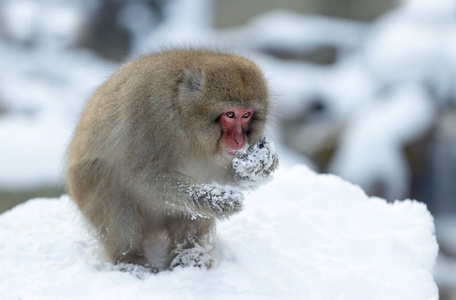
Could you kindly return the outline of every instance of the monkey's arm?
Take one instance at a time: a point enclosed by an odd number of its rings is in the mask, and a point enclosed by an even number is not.
[[[257,144],[256,144],[249,149],[245,155],[238,158],[233,159],[234,180],[244,189],[252,189],[268,181],[272,172],[276,170],[278,166],[278,155],[275,150],[273,142],[269,139],[263,136],[261,136]]]
[[[190,215],[192,218],[203,217],[215,217],[219,219],[225,219],[234,214],[242,211],[244,197],[242,192],[232,187],[215,184],[202,184],[194,182],[191,178],[180,174],[166,174],[155,178],[153,186],[153,193],[160,198],[160,202],[164,209],[168,211],[174,211]]]
[[[190,198],[191,202],[198,211],[208,212],[219,219],[224,219],[235,213],[242,211],[242,205],[244,198],[243,193],[231,187],[214,184],[204,184],[202,185],[193,185],[186,187],[186,191],[185,191]],[[192,213],[192,208],[188,210]]]

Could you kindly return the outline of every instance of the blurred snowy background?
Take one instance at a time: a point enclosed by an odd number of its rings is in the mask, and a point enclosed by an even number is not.
[[[370,195],[380,196],[389,200],[413,198],[426,203],[435,219],[440,250],[435,276],[440,288],[441,299],[456,299],[456,0],[377,1],[373,0],[291,0],[275,1],[235,0],[0,0],[0,213],[29,198],[40,196],[53,197],[63,193],[63,177],[64,153],[83,105],[97,86],[119,67],[121,62],[144,53],[172,46],[205,46],[232,51],[252,58],[265,70],[277,108],[277,125],[273,132],[285,164],[304,162],[318,172],[336,174],[360,186]]]

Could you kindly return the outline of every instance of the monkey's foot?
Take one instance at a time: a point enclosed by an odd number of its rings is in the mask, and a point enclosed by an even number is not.
[[[233,159],[233,169],[235,170],[238,183],[245,188],[253,188],[268,181],[272,172],[278,167],[278,157],[273,142],[269,139],[263,136],[261,136],[258,142],[248,150],[248,152],[242,157]]]
[[[144,265],[146,266],[141,265],[127,264],[121,264],[119,265],[120,269],[118,269],[122,272],[127,272],[135,276],[140,279],[142,279],[149,274],[156,274],[160,271],[158,269],[150,266]]]
[[[196,267],[210,269],[214,265],[216,261],[209,253],[205,252],[201,252],[201,247],[194,248],[181,250],[180,250],[178,255],[173,259],[170,265],[170,269],[173,269],[178,266],[187,267]]]
[[[142,278],[137,274],[144,273],[152,273],[156,274],[160,271],[156,268],[151,266],[150,265],[146,257],[137,254],[131,253],[127,253],[122,255],[116,260],[116,264],[119,264],[120,270],[124,272],[128,272],[134,274],[139,278]]]

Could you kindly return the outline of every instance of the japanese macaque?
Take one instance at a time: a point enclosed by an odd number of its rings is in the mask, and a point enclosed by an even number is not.
[[[95,92],[85,108],[68,150],[67,161],[67,179],[69,192],[101,242],[108,257],[115,264],[132,264],[141,265],[155,272],[181,266],[211,267],[214,262],[211,252],[215,229],[215,219],[225,219],[241,210],[243,205],[243,190],[260,185],[278,166],[278,157],[270,140],[262,135],[270,108],[267,86],[261,71],[251,60],[235,55],[196,49],[187,50],[181,49],[152,54],[126,63]]]

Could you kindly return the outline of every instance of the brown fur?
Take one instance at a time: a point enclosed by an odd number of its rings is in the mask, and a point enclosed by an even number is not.
[[[92,224],[110,259],[115,263],[123,262],[144,265],[157,269],[167,269],[176,260],[177,252],[205,243],[214,231],[215,218],[226,218],[242,209],[242,204],[213,207],[210,192],[203,190],[195,196],[188,193],[189,187],[197,187],[204,183],[235,184],[231,165],[232,157],[220,152],[221,127],[217,120],[222,112],[230,107],[254,107],[255,113],[246,135],[248,144],[256,143],[262,133],[269,107],[268,93],[263,75],[256,65],[249,60],[238,56],[203,50],[170,50],[136,59],[126,64],[106,81],[94,94],[85,108],[68,151],[67,162],[68,191],[88,221]],[[151,247],[164,248],[163,261],[147,255],[147,251],[155,253]]]

